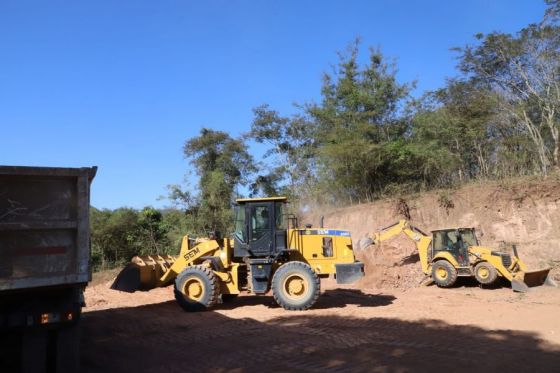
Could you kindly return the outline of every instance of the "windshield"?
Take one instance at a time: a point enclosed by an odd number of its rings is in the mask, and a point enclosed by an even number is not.
[[[451,250],[456,246],[457,242],[457,237],[456,230],[446,230],[444,231],[437,231],[433,232],[433,247],[435,251],[447,250]],[[469,228],[459,229],[460,234],[463,242],[469,246],[477,246],[478,244],[474,230]]]
[[[236,206],[235,209],[235,230],[234,235],[242,242],[247,242],[246,232],[245,215],[245,207],[243,206]]]
[[[460,229],[460,231],[463,241],[469,246],[478,246],[478,242],[475,234],[474,229]]]

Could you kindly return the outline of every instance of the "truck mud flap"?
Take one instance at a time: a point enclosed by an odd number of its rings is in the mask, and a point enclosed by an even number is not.
[[[364,277],[364,263],[357,261],[355,263],[341,264],[335,264],[337,284],[350,284]]]

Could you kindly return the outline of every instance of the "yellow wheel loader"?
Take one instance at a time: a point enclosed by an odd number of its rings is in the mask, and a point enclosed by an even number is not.
[[[496,251],[486,247],[480,246],[474,228],[457,228],[436,230],[427,235],[404,219],[394,224],[385,228],[360,243],[362,247],[372,244],[379,244],[402,233],[414,241],[417,248],[423,273],[430,277],[440,287],[448,288],[454,285],[458,277],[475,277],[478,282],[483,285],[490,285],[496,282],[498,278],[502,277],[510,281],[513,291],[526,292],[530,287],[543,285],[558,286],[549,276],[550,269],[528,272],[526,265],[519,257],[515,245],[512,254]]]
[[[230,300],[243,292],[261,295],[271,290],[275,300],[282,307],[289,310],[306,310],[314,304],[320,294],[320,279],[333,276],[339,284],[349,284],[364,276],[364,264],[355,260],[350,233],[345,230],[306,227],[299,229],[296,216],[283,213],[288,199],[284,197],[254,199],[238,199],[235,211],[235,231],[230,239],[216,237],[194,240],[187,236],[183,238],[181,249],[178,257],[153,255],[133,258],[130,264],[122,270],[112,285],[113,289],[131,292],[140,289],[146,290],[174,282],[174,291],[177,302],[187,311],[197,311],[209,309],[217,303]]]

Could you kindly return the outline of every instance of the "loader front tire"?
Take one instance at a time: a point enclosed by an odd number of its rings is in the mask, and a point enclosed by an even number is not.
[[[480,262],[474,267],[474,272],[476,279],[480,284],[485,285],[491,285],[496,281],[498,276],[497,271],[494,266],[487,262]]]
[[[183,309],[190,312],[201,311],[207,310],[216,304],[219,297],[219,285],[216,277],[211,269],[203,266],[196,265],[187,268],[178,275],[175,281],[175,287],[174,292],[176,300]]]
[[[274,274],[271,287],[274,298],[278,305],[287,310],[305,310],[311,307],[316,301],[320,293],[320,280],[318,276],[308,264],[297,261],[292,261],[284,264],[279,267]]]
[[[433,263],[432,268],[432,278],[436,285],[443,288],[448,288],[452,286],[456,283],[457,277],[457,271],[452,264],[445,260],[440,260]]]

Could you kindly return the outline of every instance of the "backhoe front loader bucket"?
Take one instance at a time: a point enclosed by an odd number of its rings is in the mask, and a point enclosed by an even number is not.
[[[117,276],[110,289],[128,292],[134,292],[137,290],[148,290],[165,285],[167,284],[160,280],[163,275],[175,261],[175,258],[169,255],[148,255],[144,256],[134,256],[131,261]]]
[[[530,287],[540,286],[544,285],[556,287],[557,285],[555,281],[549,276],[550,269],[544,269],[536,271],[528,272],[522,272],[515,276],[515,277],[511,282],[513,290],[519,292],[524,292],[528,291]]]

